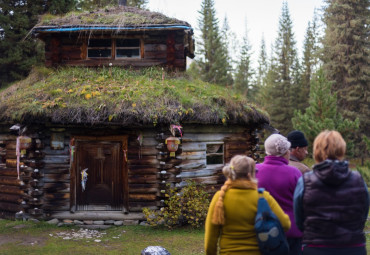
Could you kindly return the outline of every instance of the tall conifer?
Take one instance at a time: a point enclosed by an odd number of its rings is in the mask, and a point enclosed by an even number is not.
[[[370,45],[369,41],[370,29],[370,0],[326,0],[327,5],[325,10],[324,19],[326,26],[325,34],[323,42],[324,46],[323,56],[325,70],[329,81],[333,82],[332,90],[338,93],[338,107],[343,116],[352,120],[359,116],[360,120],[360,132],[370,137],[370,109],[369,105],[370,99]],[[363,135],[357,134],[358,139]]]
[[[243,38],[243,42],[241,46],[241,50],[235,77],[235,81],[234,86],[236,90],[245,95],[251,101],[253,101],[256,93],[255,83],[253,80],[254,71],[252,67],[251,54],[251,45],[249,41],[248,34],[248,27],[246,22],[245,33]]]
[[[227,61],[227,53],[225,53],[225,47],[223,46],[220,31],[213,0],[203,0],[201,5],[200,16],[198,20],[199,24],[199,28],[201,32],[201,39],[198,44],[199,46],[199,51],[200,59],[198,63],[202,74],[201,78],[205,81],[212,82],[220,84],[227,85],[227,80],[228,74],[227,70],[224,65],[225,61]]]
[[[273,63],[270,68],[268,76],[267,93],[266,97],[268,101],[266,105],[266,109],[270,115],[273,126],[283,133],[289,132],[292,128],[291,119],[293,115],[296,97],[296,91],[298,88],[300,68],[296,50],[296,43],[294,38],[294,34],[292,30],[292,24],[287,3],[283,2],[282,13],[279,20],[279,27],[278,36],[275,42],[274,49],[274,54],[272,58]]]

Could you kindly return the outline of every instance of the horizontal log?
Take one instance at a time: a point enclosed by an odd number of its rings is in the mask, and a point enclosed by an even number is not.
[[[196,171],[188,172],[183,172],[176,176],[176,177],[181,178],[191,178],[200,177],[211,176],[215,174],[220,172],[222,170],[214,169],[205,169]]]
[[[48,146],[44,146],[46,147],[42,150],[46,155],[69,155],[69,146],[65,146],[64,149],[56,150],[50,148],[52,147]]]
[[[130,176],[129,176],[128,180],[129,184],[134,183],[157,183],[158,181],[156,175],[145,175],[141,176],[134,175]]]
[[[5,202],[9,202],[19,204],[23,201],[23,199],[21,195],[13,194],[8,194],[0,193],[0,201]]]
[[[155,201],[157,197],[155,194],[129,194],[129,200],[132,201]]]
[[[43,161],[46,164],[68,164],[70,159],[69,160],[69,155],[46,155]]]
[[[0,185],[0,192],[2,193],[11,194],[15,194],[20,195],[24,194],[24,191],[20,189],[21,188],[16,186]]]
[[[153,166],[158,164],[159,162],[156,157],[157,156],[145,156],[141,159],[129,159],[128,162],[129,166],[134,165],[153,165]]]
[[[59,164],[61,163],[56,164],[52,163],[47,163],[49,164],[45,164],[44,168],[48,170],[58,169],[62,168],[63,169],[68,169],[70,168],[70,164]]]
[[[129,193],[129,194],[142,193],[157,193],[158,189],[159,188],[150,188],[146,187],[140,188],[135,188],[131,187],[131,186],[130,184]]]
[[[16,148],[16,138],[15,140],[7,141],[6,146],[5,148],[9,151],[12,150],[14,150],[15,152]]]
[[[8,176],[0,176],[0,185],[8,185],[19,186],[21,185],[21,181],[16,177]]]
[[[226,150],[249,150],[254,146],[251,143],[245,140],[246,141],[241,141],[227,142],[225,145]]]
[[[6,141],[10,140],[12,141],[16,141],[17,137],[16,135],[6,134],[0,134],[0,141]]]
[[[44,166],[46,167],[43,170],[44,174],[68,174],[70,173],[70,169],[63,166],[59,168],[51,168],[51,170],[48,166]]]
[[[18,176],[17,171],[15,168],[0,168],[0,176],[11,176],[16,177]]]
[[[0,202],[0,211],[17,212],[21,211],[22,209],[21,205],[19,204],[7,202]]]
[[[207,167],[206,166],[206,162],[207,161],[203,160],[199,162],[193,162],[187,163],[185,162],[184,164],[177,166],[181,168],[181,170],[198,169]]]
[[[131,189],[143,189],[148,188],[146,189],[158,188],[159,186],[159,184],[157,183],[140,184],[135,184],[133,183],[129,185],[129,191],[131,191]]]
[[[129,175],[140,174],[155,174],[159,171],[158,170],[156,167],[150,166],[143,166],[131,165],[129,168],[128,173]]]
[[[182,147],[183,152],[187,152],[202,151],[206,151],[206,143],[192,142],[183,142]]]
[[[45,183],[56,182],[69,182],[70,178],[70,175],[68,174],[44,174],[43,180]]]
[[[44,195],[45,198],[49,200],[60,199],[68,199],[70,198],[70,194],[68,193],[48,193]]]
[[[144,45],[145,53],[150,52],[162,51],[166,51],[167,49],[167,45],[165,44],[146,44]]]
[[[138,156],[136,157],[143,156],[151,156],[156,155],[158,151],[154,146],[148,147],[142,147],[138,146],[136,147],[129,147],[128,154],[130,156]]]
[[[177,156],[178,159],[185,160],[193,160],[206,159],[206,151],[193,151],[191,152],[184,152],[179,156]]]

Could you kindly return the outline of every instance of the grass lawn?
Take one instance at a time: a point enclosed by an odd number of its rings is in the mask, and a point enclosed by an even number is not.
[[[136,255],[140,254],[142,250],[148,246],[161,246],[167,249],[173,255],[179,254],[190,255],[203,254],[203,246],[204,230],[184,229],[176,229],[170,231],[166,229],[158,229],[142,226],[132,226],[112,227],[106,230],[98,230],[102,237],[84,238],[82,239],[74,238],[67,240],[62,238],[67,235],[71,236],[73,232],[77,232],[79,228],[67,227],[58,227],[50,225],[46,223],[37,223],[17,221],[0,220],[0,255],[4,254],[8,255],[13,254],[39,254],[49,254],[56,255],[61,254],[65,255],[70,254],[113,254]]]
[[[47,254],[57,255],[78,254],[110,254],[139,255],[143,249],[149,246],[161,246],[165,248],[173,255],[189,255],[204,254],[203,246],[204,234],[204,229],[197,230],[186,228],[171,230],[141,226],[132,226],[112,227],[106,230],[99,230],[100,237],[86,238],[73,238],[68,240],[64,239],[67,236],[71,237],[73,233],[77,232],[79,228],[67,227],[58,227],[44,223],[37,223],[17,221],[0,220],[0,255]],[[365,228],[367,243],[367,250],[370,255],[370,221],[368,221]]]

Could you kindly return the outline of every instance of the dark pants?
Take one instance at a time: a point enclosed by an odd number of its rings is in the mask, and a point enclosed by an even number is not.
[[[289,246],[290,250],[289,255],[301,255],[302,253],[302,239],[300,238],[287,238],[287,239]]]
[[[303,250],[303,255],[365,255],[367,254],[366,249],[366,247],[350,247],[338,248],[310,247],[304,247]]]

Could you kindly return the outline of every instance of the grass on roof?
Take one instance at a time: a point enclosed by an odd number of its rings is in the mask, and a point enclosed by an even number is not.
[[[149,68],[137,71],[117,67],[101,68],[70,67],[55,69],[43,67],[36,67],[26,79],[14,84],[0,93],[0,119],[22,121],[29,117],[36,118],[49,117],[53,122],[68,123],[95,123],[108,122],[126,124],[140,123],[145,124],[155,124],[159,122],[169,123],[192,122],[217,124],[238,123],[246,123],[250,121],[267,121],[266,114],[249,105],[241,95],[233,93],[232,89],[198,80],[192,81],[183,76],[174,75],[170,76],[162,68]]]
[[[46,14],[41,17],[41,22],[36,26],[61,25],[77,26],[82,25],[110,25],[129,26],[155,24],[186,24],[186,22],[173,18],[168,17],[158,12],[153,12],[132,7],[125,7],[109,6],[102,9],[91,11],[73,11],[63,15],[58,15]]]

